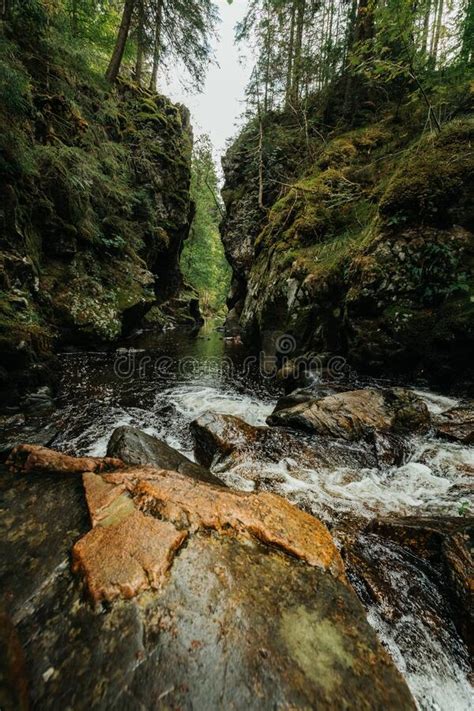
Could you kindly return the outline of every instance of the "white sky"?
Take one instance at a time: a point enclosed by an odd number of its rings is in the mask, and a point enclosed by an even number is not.
[[[178,78],[169,79],[157,88],[162,91],[174,101],[185,104],[191,111],[194,134],[205,133],[209,134],[214,147],[217,159],[224,153],[226,139],[231,137],[237,130],[237,121],[244,109],[244,93],[251,69],[250,62],[246,62],[244,66],[239,62],[240,50],[234,43],[234,26],[244,16],[248,4],[247,0],[235,0],[229,5],[226,0],[218,0],[221,21],[217,28],[218,38],[214,46],[215,53],[218,64],[210,66],[203,92],[199,94],[191,94],[181,87]]]

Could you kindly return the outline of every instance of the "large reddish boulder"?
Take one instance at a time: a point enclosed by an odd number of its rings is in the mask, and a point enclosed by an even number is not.
[[[85,500],[76,473],[7,473],[5,485],[9,503],[7,515],[0,518],[0,538],[4,550],[0,562],[0,603],[7,603],[25,653],[31,706],[54,710],[65,698],[71,708],[154,708],[187,709],[232,708],[256,711],[278,708],[383,708],[405,711],[415,708],[408,688],[367,622],[362,606],[346,580],[340,555],[324,525],[276,495],[235,492],[172,472],[145,466],[100,473],[84,472]],[[74,576],[66,554],[73,548]],[[84,520],[86,503],[93,526]]]

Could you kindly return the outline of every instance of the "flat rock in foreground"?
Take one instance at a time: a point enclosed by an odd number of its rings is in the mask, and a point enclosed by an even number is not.
[[[296,545],[308,545],[308,554],[321,556],[323,550],[334,551],[331,537],[323,525],[276,496],[243,495],[197,482],[176,473],[143,467],[103,474],[85,473],[87,501],[79,490],[80,478],[73,474],[4,473],[2,480],[8,495],[8,510],[1,516],[0,601],[16,629],[25,657],[25,681],[32,707],[53,710],[66,703],[73,709],[178,709],[200,711],[211,709],[263,710],[279,708],[358,709],[415,709],[408,688],[378,641],[357,598],[341,576],[328,572],[339,554],[332,552],[326,566],[318,567],[297,554]],[[97,558],[99,574],[123,587],[121,576],[134,566],[133,593],[125,587],[105,608],[92,605],[65,554],[74,545],[76,563],[86,549]],[[87,503],[95,525],[87,533],[84,523]],[[311,544],[316,534],[326,543],[319,551]],[[292,543],[292,552],[280,543],[285,535]]]
[[[94,601],[110,600],[118,596],[129,597],[145,589],[159,587],[167,570],[171,567],[175,553],[185,540],[199,531],[214,531],[227,536],[253,537],[313,566],[320,567],[344,581],[344,567],[339,553],[326,527],[312,516],[298,509],[282,498],[270,493],[253,494],[230,491],[192,480],[175,472],[145,468],[137,468],[102,476],[86,473],[83,478],[87,500],[94,529],[73,546],[74,568],[83,573],[90,595]]]

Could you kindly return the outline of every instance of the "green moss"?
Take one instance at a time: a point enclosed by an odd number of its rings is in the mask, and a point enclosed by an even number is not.
[[[427,136],[413,146],[399,166],[380,202],[380,213],[388,226],[405,226],[415,223],[435,224],[441,226],[452,224],[452,214],[468,183],[474,183],[474,160],[470,147],[474,138],[474,121],[454,122],[437,136]]]
[[[27,312],[0,304],[0,323],[5,339],[16,345],[24,336],[34,342],[33,327],[65,333],[74,340],[84,338],[110,340],[120,335],[124,313],[142,315],[156,299],[153,269],[159,268],[160,260],[178,252],[188,221],[191,139],[181,111],[165,98],[121,81],[112,91],[91,66],[91,57],[80,57],[75,47],[63,47],[63,37],[51,25],[39,45],[18,50],[15,42],[8,43],[0,63],[0,84],[3,78],[1,62],[5,61],[11,81],[4,87],[13,99],[0,101],[0,179],[5,206],[0,217],[6,248],[33,262],[40,289],[21,275],[19,280],[29,305]],[[20,61],[19,56],[28,58],[28,70]]]

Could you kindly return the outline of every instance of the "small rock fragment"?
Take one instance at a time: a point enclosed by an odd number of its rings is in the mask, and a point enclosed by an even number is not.
[[[165,521],[159,521],[136,510],[117,524],[105,527],[97,525],[73,546],[73,570],[83,572],[89,593],[95,602],[103,600],[109,601],[117,597],[131,598],[139,592],[150,587],[157,589],[171,563],[175,552],[187,537],[187,532],[177,530],[173,524]]]
[[[44,473],[82,473],[87,471],[96,472],[107,471],[124,467],[123,461],[114,458],[88,457],[75,457],[58,452],[39,445],[22,444],[14,448],[7,460],[6,464],[11,471],[17,473],[27,473],[31,472]]]

